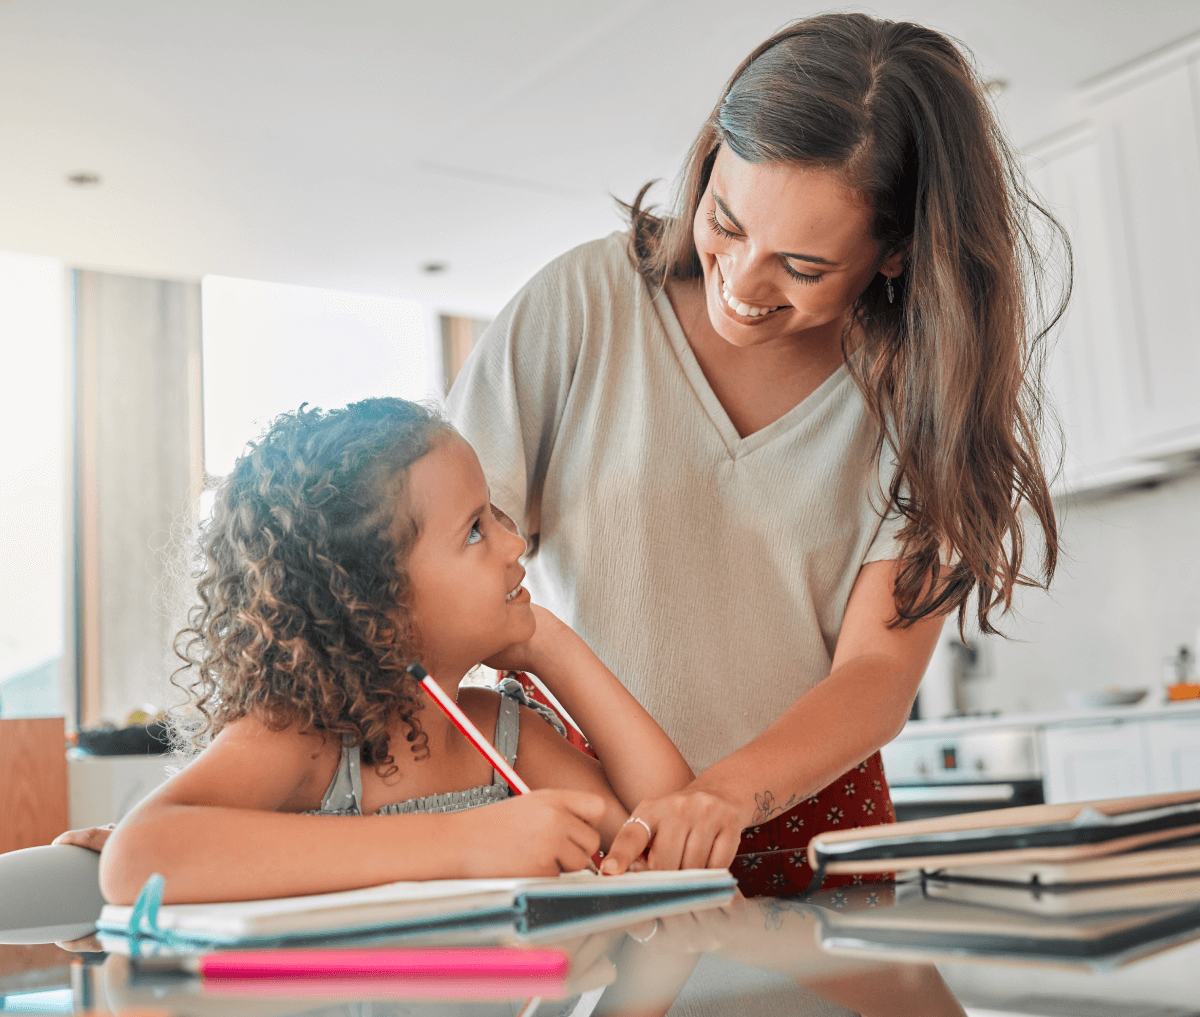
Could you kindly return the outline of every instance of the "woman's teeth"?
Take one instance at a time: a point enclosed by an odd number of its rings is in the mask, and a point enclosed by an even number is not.
[[[754,317],[765,315],[779,308],[773,307],[762,307],[746,304],[739,301],[731,295],[727,282],[722,279],[722,296],[730,308],[740,315]]]
[[[518,585],[517,587],[512,590],[506,595],[505,600],[506,603],[510,601],[519,594],[522,589],[522,585]]]

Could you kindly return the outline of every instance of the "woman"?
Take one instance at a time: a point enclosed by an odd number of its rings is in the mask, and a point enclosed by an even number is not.
[[[812,880],[801,850],[814,833],[894,818],[877,750],[901,730],[946,614],[971,612],[983,632],[1010,606],[1015,585],[1048,583],[1056,566],[1057,534],[1045,471],[1039,457],[1039,358],[1043,338],[1066,304],[1040,322],[1039,259],[1031,241],[1030,202],[979,78],[952,42],[925,27],[833,13],[796,23],[762,44],[738,69],[689,152],[675,211],[660,217],[644,205],[646,188],[628,209],[632,229],[570,252],[537,274],[484,334],[448,397],[451,418],[479,452],[497,509],[514,519],[529,541],[528,581],[534,596],[576,629],[673,738],[698,777],[682,792],[642,803],[612,848],[607,866],[618,871],[649,844],[654,867],[731,865],[747,893],[795,893]],[[1044,547],[1036,577],[1026,573],[1027,519],[1041,531]]]

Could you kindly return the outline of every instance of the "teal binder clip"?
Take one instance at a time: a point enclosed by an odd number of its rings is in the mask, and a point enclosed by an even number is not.
[[[140,892],[131,911],[126,933],[129,939],[132,954],[136,957],[139,947],[139,939],[144,936],[155,938],[161,938],[161,931],[158,927],[157,920],[158,911],[162,901],[165,884],[165,879],[160,873],[154,873],[148,878]]]

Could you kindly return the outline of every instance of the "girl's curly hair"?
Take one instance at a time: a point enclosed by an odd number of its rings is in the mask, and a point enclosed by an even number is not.
[[[403,565],[419,532],[419,521],[408,507],[405,481],[409,467],[429,451],[437,437],[454,429],[431,408],[396,398],[376,398],[326,412],[304,408],[279,416],[257,443],[252,443],[220,488],[212,517],[200,535],[202,563],[196,603],[175,640],[175,652],[185,663],[171,678],[186,693],[201,719],[190,740],[199,749],[233,720],[254,713],[276,731],[291,725],[362,745],[363,760],[389,775],[397,770],[389,750],[388,728],[398,716],[407,726],[411,751],[419,758],[429,751],[416,714],[420,708],[415,683],[404,670],[417,656],[408,619],[409,582]]]

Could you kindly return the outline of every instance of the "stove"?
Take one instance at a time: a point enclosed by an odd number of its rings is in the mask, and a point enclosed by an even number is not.
[[[905,736],[883,747],[882,757],[898,819],[902,821],[1044,802],[1043,773],[1040,732],[1037,726],[985,727],[964,732]]]

